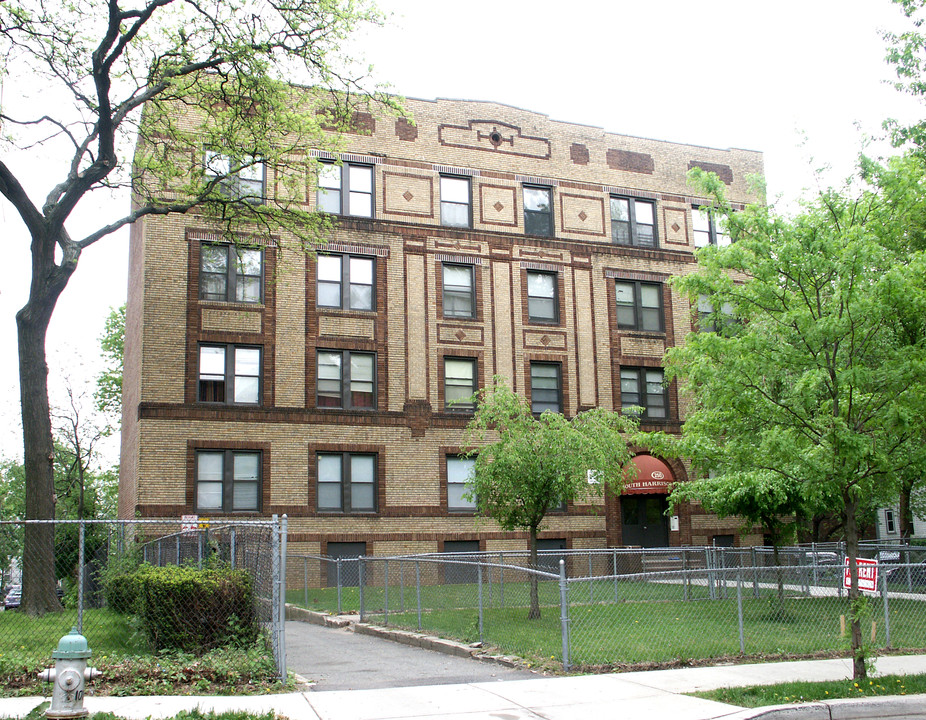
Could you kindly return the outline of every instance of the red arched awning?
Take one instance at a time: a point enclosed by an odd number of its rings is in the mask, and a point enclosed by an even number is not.
[[[642,454],[634,457],[631,462],[637,467],[636,475],[624,487],[622,494],[668,494],[670,485],[675,481],[671,470],[665,462],[648,454]]]

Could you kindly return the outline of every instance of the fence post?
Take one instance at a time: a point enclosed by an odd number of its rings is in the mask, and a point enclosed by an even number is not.
[[[235,569],[236,561],[236,530],[233,526],[230,530],[230,563],[231,569]]]
[[[483,588],[482,584],[483,572],[483,565],[481,561],[477,565],[478,598],[478,609],[479,615],[478,619],[479,631],[479,642],[483,644],[483,619],[484,615],[483,608]]]
[[[280,630],[278,621],[279,613],[280,546],[279,523],[279,516],[273,513],[272,518],[271,543],[271,560],[270,617],[271,631],[273,638],[273,647],[276,666],[279,672],[281,666],[280,661]]]
[[[739,635],[740,653],[745,655],[744,630],[743,610],[742,597],[742,570],[741,567],[737,569],[737,603],[738,617]]]
[[[751,550],[753,571],[753,594],[756,599],[759,597],[759,583],[758,579],[757,556],[756,547],[752,546]]]
[[[287,561],[288,515],[283,513],[281,520],[280,533],[280,599],[279,612],[280,656],[278,663],[281,679],[285,681],[287,676],[285,630],[286,593],[287,585],[286,575]]]
[[[879,571],[881,578],[881,589],[883,601],[885,634],[885,648],[890,649],[891,645],[890,620],[889,607],[889,598],[887,588],[887,572],[882,572],[879,567]]]
[[[421,620],[421,593],[420,570],[420,563],[416,559],[415,563],[416,581],[417,616],[417,626],[419,633],[422,627]]]
[[[405,609],[404,596],[404,563],[400,558],[399,562],[400,576],[399,575],[400,583],[400,612],[404,613]]]
[[[365,607],[365,594],[364,590],[365,580],[365,560],[363,556],[359,556],[358,559],[358,574],[359,596],[359,621],[364,623]]]
[[[338,613],[341,614],[342,610],[342,560],[339,556],[336,560],[336,573],[337,595],[337,601]]]
[[[304,605],[307,609],[308,607],[308,556],[303,556],[304,576]]]
[[[612,553],[612,562],[614,594],[614,601],[617,602],[618,600],[618,593],[617,560],[617,550],[613,548]]]
[[[504,555],[501,551],[499,554],[499,602],[501,607],[504,607]]]
[[[913,593],[912,582],[912,575],[910,561],[911,563],[910,554],[909,544],[906,549],[906,575],[908,588],[908,592]]]
[[[592,559],[592,554],[589,550],[588,559],[588,564],[589,586],[589,603],[593,602],[593,587],[594,583],[592,581],[593,574]]]
[[[683,549],[683,562],[684,578],[683,582],[684,594],[684,601],[690,601],[690,595],[691,573],[689,559],[689,554],[687,549]]]
[[[198,534],[197,551],[197,566],[199,570],[202,570],[203,552],[204,534],[207,530],[201,529]],[[160,564],[160,556],[158,559]]]
[[[561,618],[562,654],[564,671],[569,671],[571,667],[569,653],[569,631],[568,596],[565,564],[565,560],[561,558],[559,562],[559,579],[561,610]]]
[[[84,597],[84,574],[85,552],[85,524],[82,519],[79,524],[79,545],[78,568],[78,614],[77,623],[78,633],[83,633],[83,629],[82,625],[83,621]]]
[[[384,625],[388,625],[389,599],[389,562],[387,558],[384,561]]]

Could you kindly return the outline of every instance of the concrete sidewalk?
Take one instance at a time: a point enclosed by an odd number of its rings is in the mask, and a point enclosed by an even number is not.
[[[861,718],[926,718],[926,695],[838,701],[747,710],[735,706],[689,697],[681,693],[727,687],[777,683],[796,680],[834,680],[851,677],[851,661],[844,659],[744,665],[735,665],[615,674],[348,691],[310,692],[257,696],[87,697],[85,707],[91,712],[110,712],[125,718],[169,718],[184,709],[270,711],[297,720],[401,720],[429,718],[444,720],[583,720],[618,717],[622,720],[743,720],[747,718],[821,720]],[[877,665],[878,674],[926,674],[926,655],[879,658]],[[0,718],[24,717],[45,698],[0,699]]]

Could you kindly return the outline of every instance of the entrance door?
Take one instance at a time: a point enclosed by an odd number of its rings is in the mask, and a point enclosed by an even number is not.
[[[627,495],[621,497],[622,541],[624,545],[635,545],[645,547],[663,547],[668,546],[668,518],[666,514],[668,509],[668,503],[665,495],[644,495]]]

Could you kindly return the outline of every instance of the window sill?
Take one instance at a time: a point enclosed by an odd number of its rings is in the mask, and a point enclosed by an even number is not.
[[[359,510],[349,510],[345,511],[341,510],[333,510],[327,509],[323,510],[317,509],[315,514],[322,516],[340,517],[347,516],[378,516],[378,511],[374,510],[369,511]]]
[[[202,306],[214,307],[226,309],[244,309],[253,310],[258,309],[262,310],[266,308],[264,301],[258,302],[209,300],[200,298],[198,303]]]
[[[377,412],[377,408],[364,408],[323,406],[325,407],[315,406],[314,411],[337,413],[351,412],[352,413],[371,414]]]
[[[657,331],[649,331],[624,328],[618,328],[618,332],[622,335],[628,337],[634,337],[648,339],[660,338],[664,339],[668,336],[665,330]]]
[[[325,313],[333,315],[342,316],[351,315],[361,317],[375,317],[378,313],[377,309],[363,310],[348,308],[341,308],[330,306],[316,306],[316,311],[320,314]]]
[[[196,401],[196,403],[199,407],[218,409],[259,409],[263,407],[261,403],[238,403],[220,402]]]

